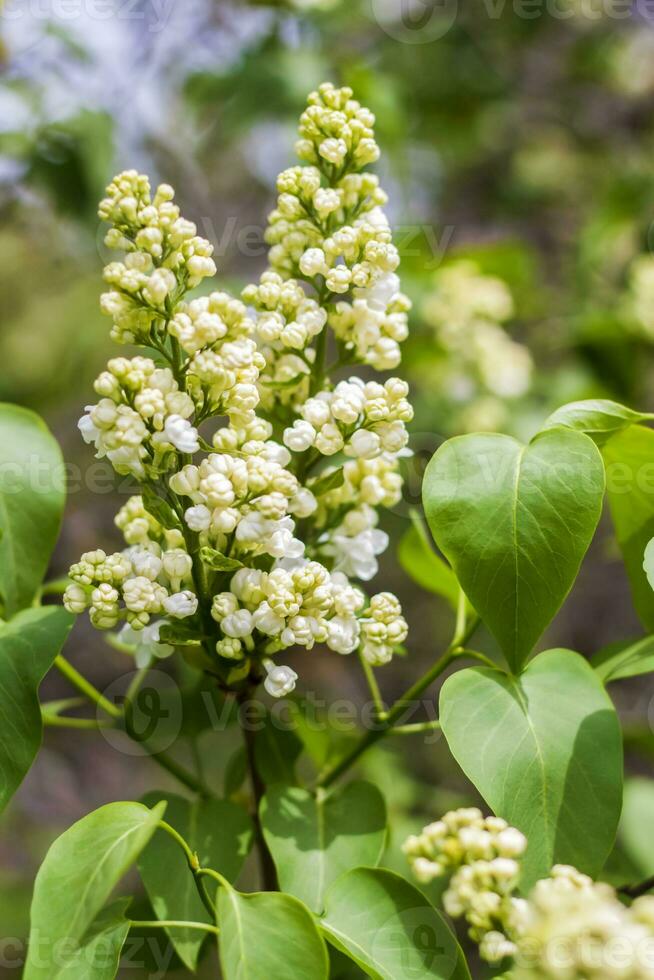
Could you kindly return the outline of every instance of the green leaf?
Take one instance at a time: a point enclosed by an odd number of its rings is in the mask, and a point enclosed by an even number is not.
[[[151,810],[139,803],[121,802],[106,805],[82,818],[57,839],[50,848],[37,875],[31,909],[31,930],[24,980],[62,980],[69,962],[76,954],[76,944],[81,943],[116,885],[134,862],[151,837],[165,810],[165,803]]]
[[[220,931],[220,963],[225,980],[305,980],[328,980],[328,957],[324,942],[310,913],[300,901],[288,895],[277,893],[241,894],[229,887],[221,887],[218,893],[217,920]]]
[[[153,517],[166,529],[172,529],[179,528],[180,524],[179,518],[171,506],[164,500],[148,485],[143,485],[141,492],[144,509]]]
[[[454,572],[435,551],[429,540],[423,523],[419,515],[412,515],[412,525],[401,538],[398,549],[398,559],[405,572],[421,587],[446,599],[455,611],[458,605],[459,585]]]
[[[604,485],[604,472],[600,455],[591,438],[572,430],[558,428],[540,434],[526,447],[508,436],[485,433],[451,439],[438,450],[427,467],[423,487],[424,508],[437,545],[450,562],[468,598],[498,640],[513,671],[518,670],[570,591],[601,514]]]
[[[312,481],[310,485],[311,492],[317,497],[321,496],[343,485],[344,481],[344,470],[342,466],[332,470]]]
[[[215,571],[234,571],[244,566],[238,559],[230,558],[215,549],[208,547],[204,547],[200,549],[200,557],[203,563]]]
[[[620,828],[620,838],[627,854],[645,879],[654,874],[654,849],[652,845],[652,829],[654,825],[654,781],[643,778],[633,778],[625,781],[623,810]]]
[[[359,868],[342,875],[327,892],[325,916],[320,923],[328,940],[358,964],[373,980],[469,980],[470,976],[461,949],[445,921],[419,890],[394,872],[378,869]]]
[[[654,672],[654,637],[647,636],[639,640],[613,643],[601,650],[593,659],[592,663],[597,674],[604,684],[622,679]]]
[[[113,980],[117,975],[120,963],[121,952],[130,929],[130,922],[124,917],[131,899],[120,899],[100,912],[73,956],[66,963],[57,975],[58,980]]]
[[[260,723],[261,727],[255,732],[254,747],[256,768],[263,782],[268,786],[278,783],[291,784],[296,783],[295,767],[303,747],[301,742],[291,729],[283,725],[281,719],[267,712],[264,720]]]
[[[550,429],[557,426],[564,426],[584,433],[591,437],[598,445],[602,445],[608,438],[630,426],[654,418],[653,414],[637,412],[613,401],[604,399],[588,399],[567,404],[556,410],[544,423],[543,430]]]
[[[0,595],[4,603],[5,619],[31,605],[45,575],[59,532],[66,496],[64,463],[59,446],[41,419],[33,412],[3,402],[0,406]]]
[[[643,566],[644,553],[648,543],[654,535],[654,430],[639,426],[633,426],[611,438],[603,448],[607,477],[607,494],[616,535],[623,557],[630,582],[634,604],[639,617],[649,632],[654,632],[654,593],[647,579]]]
[[[198,856],[201,866],[216,869],[230,882],[235,881],[251,847],[253,831],[252,822],[247,812],[241,807],[227,801],[198,799],[192,802],[176,795],[156,792],[146,794],[142,802],[150,808],[162,800],[166,800],[166,821],[175,828]],[[139,856],[138,867],[155,914],[159,920],[173,920],[211,922],[179,845],[165,831],[159,831]],[[194,971],[206,935],[196,930],[176,928],[166,930],[180,959],[190,970]]]
[[[38,695],[40,684],[60,651],[75,619],[59,606],[49,606],[22,611],[7,623],[0,624],[0,692],[3,720],[0,730],[0,812],[2,811],[30,768],[41,744],[42,736],[42,718]]]
[[[387,820],[384,800],[377,787],[365,782],[354,782],[331,794],[319,789],[316,795],[299,787],[276,786],[269,789],[261,804],[261,818],[264,835],[274,860],[282,890],[296,896],[315,913],[320,914],[324,907],[325,891],[340,874],[360,865],[373,867],[379,863],[385,847]]]
[[[469,668],[455,673],[444,683],[440,699],[440,715],[443,731],[454,757],[496,815],[501,816],[528,836],[529,845],[523,863],[523,888],[549,873],[553,863],[571,864],[594,877],[600,871],[612,847],[620,814],[622,794],[622,746],[618,716],[598,677],[587,662],[573,651],[556,649],[538,655],[518,678],[490,668]]]

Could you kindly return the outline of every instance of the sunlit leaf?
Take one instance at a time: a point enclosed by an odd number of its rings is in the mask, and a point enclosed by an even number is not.
[[[554,863],[571,864],[594,877],[600,871],[614,843],[622,802],[622,742],[617,714],[600,681],[588,663],[577,654],[567,650],[551,650],[537,656],[518,678],[490,668],[468,668],[453,674],[444,684],[440,699],[440,717],[444,734],[456,760],[496,815],[501,816],[527,836],[529,844],[523,863],[523,887],[548,874]]]

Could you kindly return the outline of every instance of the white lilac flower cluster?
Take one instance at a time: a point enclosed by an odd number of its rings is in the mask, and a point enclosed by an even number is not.
[[[506,331],[505,325],[514,315],[514,303],[510,290],[504,281],[494,276],[483,274],[474,261],[460,260],[440,269],[434,277],[434,291],[427,296],[422,309],[424,319],[436,332],[438,343],[444,355],[443,387],[454,403],[465,406],[460,420],[462,427],[471,430],[500,428],[506,417],[506,401],[525,395],[531,384],[532,360],[527,348],[513,340]]]
[[[485,817],[477,808],[467,808],[447,813],[442,819],[425,827],[420,835],[409,837],[403,848],[416,878],[424,884],[441,877],[450,877],[448,887],[443,896],[443,906],[451,917],[463,917],[468,924],[470,937],[479,944],[481,956],[495,963],[518,952],[515,942],[519,921],[524,911],[522,900],[514,896],[520,873],[519,859],[527,847],[526,837],[498,817]]]
[[[554,866],[550,877],[536,883],[526,903],[516,958],[516,967],[511,974],[512,980],[652,980],[654,976],[654,896],[643,896],[636,899],[629,907],[623,904],[612,887],[604,883],[597,883],[569,866]]]
[[[311,95],[300,124],[299,156],[305,163],[280,175],[278,203],[269,220],[270,265],[256,285],[248,286],[239,300],[222,291],[191,292],[216,273],[211,246],[173,204],[173,189],[163,184],[152,193],[147,177],[130,170],[113,179],[99,213],[111,225],[105,243],[125,255],[106,267],[102,310],[113,318],[112,339],[146,348],[145,356],[113,358],[94,384],[99,399],[80,420],[81,435],[120,473],[136,478],[143,487],[121,509],[115,521],[126,540],[124,553],[89,552],[72,568],[64,605],[76,614],[88,610],[94,627],[121,630],[120,638],[142,662],[171,653],[175,646],[198,645],[226,687],[263,681],[272,696],[288,695],[297,680],[296,672],[272,659],[282,649],[323,645],[343,655],[358,651],[372,666],[386,664],[408,635],[398,599],[385,591],[369,598],[354,582],[372,579],[389,538],[378,526],[379,508],[394,506],[401,497],[400,457],[408,452],[406,424],[412,417],[407,385],[397,377],[383,381],[331,380],[335,368],[358,363],[381,369],[396,367],[407,330],[408,300],[399,292],[398,257],[382,207],[386,200],[376,177],[363,169],[378,158],[371,113],[352,98],[352,91],[325,85]]]
[[[450,878],[442,898],[447,914],[466,919],[471,938],[479,944],[481,957],[491,963],[513,960],[506,976],[514,980],[652,980],[654,976],[654,896],[642,896],[626,907],[609,884],[597,883],[571,866],[555,865],[547,878],[538,881],[525,898],[516,896],[520,875],[520,861],[528,841],[519,831],[496,817],[484,818],[477,808],[469,808],[451,812],[407,841],[403,847],[416,877],[423,885],[437,878]]]
[[[88,609],[92,624],[98,629],[112,629],[123,619],[133,631],[143,630],[155,616],[183,619],[195,614],[199,600],[191,588],[183,588],[191,585],[192,559],[183,548],[173,548],[163,551],[151,543],[149,547],[133,546],[125,551],[108,555],[102,549],[86,553],[70,568],[69,575],[73,583],[66,590],[66,606],[72,612],[79,614]]]

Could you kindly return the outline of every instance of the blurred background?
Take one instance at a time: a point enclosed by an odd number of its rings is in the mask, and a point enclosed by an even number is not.
[[[449,637],[453,617],[445,601],[418,588],[397,562],[395,549],[409,526],[424,465],[445,436],[488,428],[528,437],[557,405],[579,398],[610,397],[642,410],[654,407],[654,6],[646,0],[298,0],[283,3],[216,0],[0,0],[0,398],[40,411],[61,442],[69,469],[70,493],[67,517],[52,573],[60,576],[84,549],[120,546],[112,516],[131,488],[92,459],[75,426],[112,346],[98,305],[105,252],[95,206],[113,172],[134,166],[176,186],[182,210],[215,245],[220,287],[238,291],[266,265],[263,233],[278,171],[292,164],[296,121],[309,90],[325,79],[348,85],[376,114],[381,174],[402,259],[403,287],[414,303],[401,373],[411,384],[416,412],[404,502],[385,518],[393,539],[376,583],[400,594],[411,627],[406,656],[378,673],[389,701],[428,665]],[[152,763],[114,750],[100,734],[47,731],[43,753],[0,824],[0,938],[26,936],[32,879],[50,841],[81,814],[112,799],[136,798],[148,789],[171,787]],[[404,836],[451,806],[476,800],[440,738],[395,739],[371,753],[360,770],[389,793],[394,831],[387,863],[404,869],[397,849]],[[622,568],[607,527],[602,528],[573,592],[542,645],[564,645],[589,655],[610,642],[640,634]],[[651,770],[654,685],[643,679],[612,687],[626,727],[629,772],[637,778]],[[303,656],[304,686],[327,698],[367,699],[356,664],[332,655]],[[127,661],[79,622],[69,648],[70,658],[103,689],[127,670]],[[616,880],[653,873],[627,826],[609,870]],[[219,788],[231,754],[218,756],[199,722],[189,738]],[[176,977],[175,963],[157,968],[155,943],[144,971],[126,964],[124,976]],[[15,976],[20,945],[0,945],[0,975]],[[64,697],[71,692],[56,678],[47,680],[45,698]],[[489,638],[477,644],[493,654]]]

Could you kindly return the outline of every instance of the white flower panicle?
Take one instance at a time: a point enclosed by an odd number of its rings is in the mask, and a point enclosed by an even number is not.
[[[147,177],[130,170],[113,179],[99,213],[110,225],[105,244],[125,254],[106,267],[102,309],[113,319],[112,339],[147,348],[146,356],[113,358],[94,384],[98,399],[78,423],[84,439],[121,474],[135,477],[144,489],[124,503],[115,520],[127,543],[124,553],[88,552],[71,570],[64,602],[73,613],[87,612],[100,630],[120,628],[119,641],[142,665],[171,652],[175,641],[200,645],[226,687],[262,682],[270,695],[283,698],[294,689],[297,672],[270,659],[283,649],[323,645],[343,655],[359,651],[375,667],[389,662],[408,630],[398,600],[388,592],[368,597],[355,583],[373,579],[389,538],[379,526],[379,508],[394,506],[401,497],[400,457],[408,453],[406,424],[412,417],[407,384],[398,378],[376,381],[331,379],[336,368],[361,364],[380,371],[397,367],[407,330],[408,299],[400,292],[399,258],[383,208],[387,200],[376,176],[364,170],[379,157],[372,113],[353,99],[351,90],[326,84],[312,94],[300,122],[298,154],[303,162],[279,175],[277,206],[268,219],[269,269],[237,299],[222,291],[191,292],[216,273],[211,246],[181,214],[166,183],[152,192]]]
[[[523,834],[497,817],[484,818],[477,808],[454,810],[406,841],[403,847],[416,878],[425,885],[437,878],[450,878],[442,898],[447,914],[466,919],[471,938],[479,944],[480,957],[494,964],[508,958],[514,962],[507,975],[513,980],[652,980],[654,976],[654,897],[646,896],[636,899],[629,907],[622,903],[611,885],[596,882],[570,866],[554,865],[549,877],[537,882],[526,898],[517,897],[521,859],[528,843]]]

